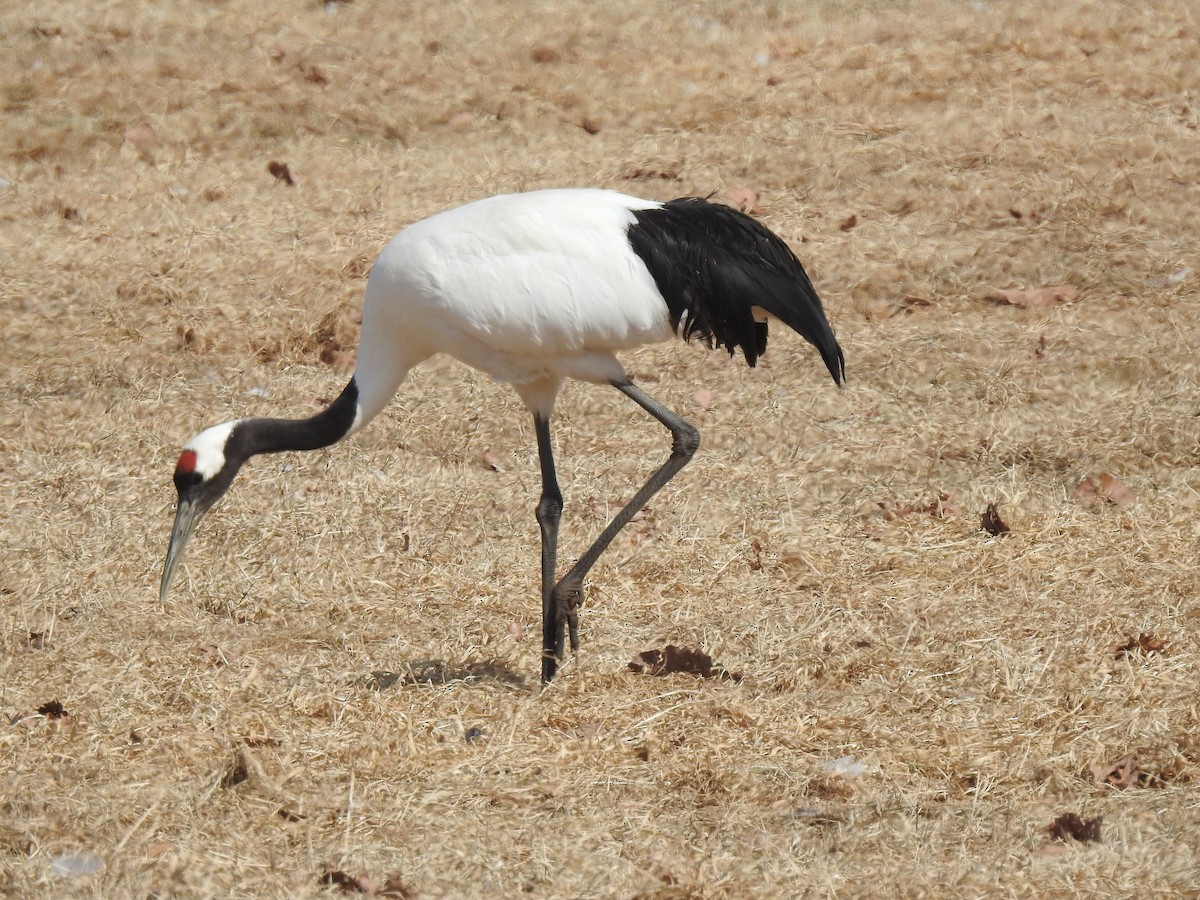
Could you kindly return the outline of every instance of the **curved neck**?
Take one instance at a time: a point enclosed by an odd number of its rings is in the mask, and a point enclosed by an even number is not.
[[[319,449],[339,441],[351,431],[359,414],[358,389],[355,379],[351,378],[341,394],[326,408],[314,416],[303,419],[253,418],[243,420],[237,424],[230,439],[238,441],[244,458],[259,454],[286,451],[303,451]]]

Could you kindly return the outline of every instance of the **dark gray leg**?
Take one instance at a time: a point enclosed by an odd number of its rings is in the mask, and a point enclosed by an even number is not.
[[[557,538],[563,504],[562,495],[557,482],[552,450],[548,419],[535,414],[534,418],[542,480],[542,493],[536,512],[541,534],[541,587],[543,611],[543,682],[548,682],[553,676],[556,665],[556,653],[560,658],[562,653],[561,624],[553,597],[553,591],[556,581]]]
[[[562,579],[555,584],[548,599],[543,588],[544,617],[550,611],[552,622],[544,621],[543,683],[553,678],[564,651],[564,626],[568,627],[572,651],[578,653],[578,617],[583,581],[600,556],[619,532],[673,476],[686,465],[699,447],[700,435],[695,427],[647,395],[631,382],[613,382],[613,386],[632,399],[670,431],[673,439],[672,452],[667,461],[655,471],[635,495],[618,513],[600,535]],[[547,448],[543,456],[543,482],[546,483],[546,460],[549,456],[548,437]],[[545,581],[545,529],[543,529],[543,585]]]

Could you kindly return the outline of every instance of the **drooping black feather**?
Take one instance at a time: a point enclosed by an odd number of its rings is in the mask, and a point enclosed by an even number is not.
[[[631,246],[645,264],[667,304],[672,325],[687,339],[698,337],[712,347],[725,347],[732,355],[739,347],[750,367],[767,347],[767,322],[756,322],[751,308],[758,307],[788,325],[817,348],[836,383],[844,379],[844,358],[818,297],[799,260],[785,242],[753,218],[729,207],[697,198],[679,198],[657,208],[633,211],[636,220],[627,231]]]

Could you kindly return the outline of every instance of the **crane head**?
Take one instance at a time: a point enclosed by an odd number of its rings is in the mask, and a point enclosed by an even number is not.
[[[173,478],[178,494],[176,513],[160,583],[160,601],[164,600],[188,542],[196,525],[207,511],[224,495],[245,458],[244,454],[234,451],[240,442],[234,439],[236,422],[212,427],[195,437],[185,446],[177,461]]]

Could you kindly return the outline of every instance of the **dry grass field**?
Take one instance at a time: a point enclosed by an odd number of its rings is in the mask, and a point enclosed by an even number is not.
[[[1200,896],[1200,523],[1200,12],[1189,2],[978,0],[735,2],[317,2],[9,3],[0,14],[0,886],[8,896],[297,897],[354,893],[414,897],[650,898]],[[494,193],[561,185],[611,187],[654,198],[758,191],[762,217],[806,262],[847,355],[848,387],[835,389],[810,346],[778,326],[759,369],[698,346],[663,344],[626,355],[629,371],[705,435],[699,455],[614,544],[590,578],[581,655],[549,690],[538,691],[537,461],[532,424],[510,389],[445,358],[419,368],[369,429],[326,452],[257,458],[199,530],[166,604],[156,594],[175,498],[169,475],[180,446],[202,427],[242,415],[308,415],[345,384],[366,271],[393,232],[438,210]],[[669,449],[665,432],[612,390],[572,384],[561,395],[555,441],[566,500],[563,556],[578,552]],[[635,674],[628,662],[666,643],[703,650],[737,678]],[[1011,305],[997,291],[1063,288],[1042,305]],[[980,526],[990,503],[1011,530],[995,537]]]

